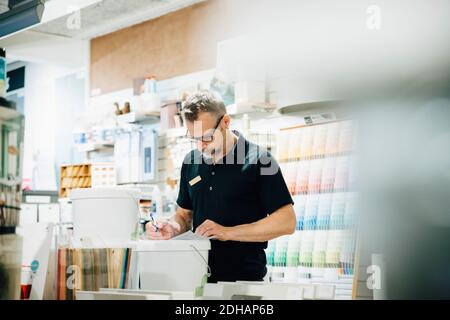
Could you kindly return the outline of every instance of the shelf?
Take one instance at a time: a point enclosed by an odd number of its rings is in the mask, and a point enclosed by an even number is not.
[[[326,100],[322,101],[308,101],[303,103],[281,106],[275,109],[278,113],[283,115],[287,114],[303,112],[311,112],[316,113],[322,110],[328,110],[332,108],[334,110],[337,108],[343,108],[348,107],[344,100]]]
[[[21,185],[22,181],[21,179],[12,180],[4,179],[0,179],[0,185],[11,187],[15,187],[16,186]]]
[[[276,106],[272,104],[266,103],[258,103],[247,102],[243,103],[239,103],[230,105],[227,106],[227,113],[231,116],[237,116],[245,114],[259,114],[257,113],[263,114],[267,117],[267,113],[271,113],[272,111],[276,110]]]
[[[2,106],[0,106],[0,120],[9,120],[21,117],[23,117],[23,115],[19,112],[13,109]]]
[[[112,149],[114,148],[114,143],[110,142],[108,143],[96,143],[98,144],[90,143],[80,144],[76,145],[76,148],[78,152],[90,152],[103,150]]]
[[[181,127],[179,128],[174,128],[165,130],[167,131],[161,132],[159,134],[160,137],[175,138],[185,137],[186,135],[187,130],[185,127]]]
[[[122,115],[118,115],[116,118],[119,123],[156,123],[160,120],[160,116],[159,112],[140,113],[136,112],[132,112],[127,114]]]
[[[344,152],[340,152],[331,154],[321,155],[314,155],[307,157],[294,158],[284,159],[280,159],[279,161],[280,165],[282,163],[289,163],[303,161],[314,160],[332,158],[349,156],[353,154],[353,151],[346,151]]]
[[[291,194],[291,196],[298,196],[317,195],[324,194],[343,193],[349,193],[356,192],[356,190],[345,188],[341,188],[343,189],[336,189],[320,191],[311,191],[299,193]]]
[[[345,226],[342,228],[335,228],[319,229],[320,228],[308,229],[303,228],[301,229],[296,229],[294,233],[301,233],[307,231],[314,231],[312,232],[319,231],[327,232],[330,231],[354,231],[357,226],[356,225],[354,226]]]

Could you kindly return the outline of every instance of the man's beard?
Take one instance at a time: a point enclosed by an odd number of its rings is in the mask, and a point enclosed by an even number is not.
[[[213,149],[211,150],[203,150],[202,153],[203,157],[207,158],[208,159],[213,159],[217,153],[218,154],[221,151],[217,149]]]

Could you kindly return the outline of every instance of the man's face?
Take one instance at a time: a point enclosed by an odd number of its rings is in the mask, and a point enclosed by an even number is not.
[[[223,122],[221,118],[218,119],[216,116],[208,112],[203,112],[199,114],[199,115],[197,120],[193,122],[187,121],[186,125],[188,132],[188,136],[197,140],[197,147],[200,152],[207,157],[211,158],[218,154],[222,152],[224,143],[223,130]]]

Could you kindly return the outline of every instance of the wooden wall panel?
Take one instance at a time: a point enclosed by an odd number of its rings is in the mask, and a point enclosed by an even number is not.
[[[210,0],[169,14],[92,40],[91,45],[91,89],[101,89],[101,94],[132,87],[133,79],[150,75],[154,75],[160,80],[207,69],[214,68],[216,64],[217,43],[224,40],[240,35],[243,31],[244,21],[240,23],[230,20],[239,8],[238,0]]]

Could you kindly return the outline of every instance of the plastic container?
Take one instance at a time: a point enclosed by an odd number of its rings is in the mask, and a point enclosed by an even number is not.
[[[127,245],[134,237],[137,230],[140,213],[139,205],[140,191],[133,189],[105,188],[96,188],[94,189],[76,189],[71,192],[70,197],[72,201],[72,205],[74,233],[75,241],[80,241],[83,247],[122,247]]]
[[[208,253],[211,248],[210,240],[202,240],[145,240],[132,243],[132,247],[135,255],[136,261],[137,272],[139,279],[135,279],[133,286],[136,289],[160,291],[194,291],[202,285],[203,279],[209,270],[208,264]],[[140,283],[140,289],[137,284],[138,280]]]
[[[7,235],[0,235],[0,300],[20,300],[20,288],[22,265],[22,248],[23,242],[22,237],[14,234]]]

